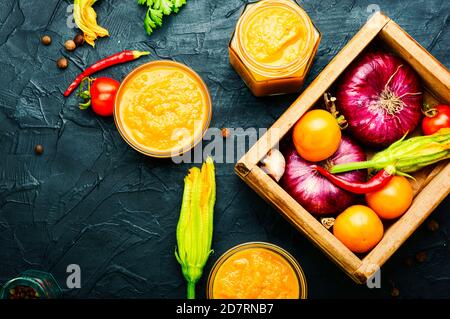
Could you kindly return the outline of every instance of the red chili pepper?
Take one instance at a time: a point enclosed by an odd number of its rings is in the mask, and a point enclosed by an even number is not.
[[[75,78],[75,79],[64,93],[65,97],[69,96],[80,84],[84,78],[88,77],[97,72],[107,68],[111,66],[127,62],[132,61],[141,57],[142,56],[150,54],[150,52],[133,51],[129,50],[126,50],[119,53],[112,55],[101,60],[90,66],[84,71]]]
[[[351,182],[334,175],[327,170],[319,166],[314,165],[313,169],[316,169],[319,173],[336,186],[353,193],[358,194],[364,194],[372,192],[379,189],[383,187],[390,181],[394,174],[394,169],[392,166],[381,170],[367,182]]]

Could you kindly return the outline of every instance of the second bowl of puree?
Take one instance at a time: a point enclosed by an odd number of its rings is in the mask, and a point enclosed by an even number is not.
[[[170,157],[179,155],[193,148],[202,138],[209,125],[212,111],[211,100],[207,87],[198,74],[183,64],[171,61],[161,60],[147,63],[133,70],[122,83],[117,94],[114,112],[115,123],[121,135],[129,145],[143,154],[155,157]]]
[[[252,242],[239,245],[231,249],[221,256],[212,269],[208,279],[207,298],[212,299],[304,299],[307,297],[307,288],[305,276],[298,262],[287,252],[283,249],[273,244],[262,242]]]

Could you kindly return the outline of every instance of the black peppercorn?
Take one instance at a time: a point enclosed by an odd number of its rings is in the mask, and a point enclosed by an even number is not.
[[[41,144],[37,144],[35,147],[35,154],[38,155],[42,155],[44,151],[44,149],[42,145]]]
[[[76,49],[76,45],[74,41],[72,40],[67,40],[65,43],[65,49],[70,52],[74,51]]]
[[[391,291],[391,296],[395,298],[396,297],[398,297],[400,293],[398,288],[394,287],[393,287]]]
[[[228,128],[223,128],[222,127],[221,132],[223,138],[228,138],[231,134]]]
[[[68,66],[68,60],[64,57],[62,57],[57,60],[57,64],[58,68],[62,69],[66,69]]]
[[[422,251],[416,254],[416,258],[417,262],[422,263],[426,261],[427,259],[427,255],[425,251]]]
[[[77,34],[74,38],[73,40],[76,46],[78,47],[84,44],[85,41],[83,35],[81,34]]]
[[[43,37],[42,35],[41,42],[42,44],[47,46],[51,44],[52,40],[50,36],[46,35],[44,35]]]
[[[435,232],[439,230],[439,223],[435,220],[430,220],[427,225],[428,230],[432,232]]]
[[[413,258],[411,257],[407,257],[404,262],[405,266],[410,267],[412,267],[414,263]]]

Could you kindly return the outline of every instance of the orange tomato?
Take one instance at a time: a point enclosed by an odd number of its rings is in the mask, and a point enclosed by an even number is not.
[[[411,205],[413,198],[413,190],[406,177],[400,176],[394,176],[389,182],[389,183],[379,190],[366,194],[366,200],[369,206],[376,212],[378,216],[384,219],[394,219],[404,214]]]
[[[367,206],[359,205],[355,205],[348,208],[336,218],[333,228],[333,235],[337,238],[354,253],[364,253],[370,250],[382,239],[384,231],[383,225],[380,219],[374,211]]]
[[[335,117],[327,111],[318,109],[307,112],[295,125],[293,131],[293,142],[297,151],[301,157],[308,161],[315,162],[325,160],[335,153],[339,146],[341,141],[341,130]]]

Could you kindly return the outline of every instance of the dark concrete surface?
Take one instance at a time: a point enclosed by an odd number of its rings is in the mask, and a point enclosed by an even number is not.
[[[80,264],[82,272],[82,288],[64,292],[66,297],[113,298],[180,298],[185,296],[185,283],[173,253],[184,176],[191,165],[146,158],[127,146],[116,130],[113,120],[96,117],[91,111],[79,111],[74,95],[65,100],[61,94],[77,73],[100,58],[123,49],[151,50],[153,56],[100,73],[121,80],[133,68],[146,61],[154,59],[171,59],[187,64],[201,75],[209,87],[214,106],[213,127],[269,127],[295,99],[295,95],[266,98],[254,98],[228,63],[227,44],[244,3],[240,0],[189,0],[179,14],[165,19],[163,27],[147,37],[141,24],[145,13],[135,0],[100,0],[96,6],[100,24],[110,29],[111,38],[99,40],[95,49],[86,46],[68,54],[61,45],[76,33],[66,26],[68,1],[54,0],[1,0],[0,5],[0,283],[5,282],[27,268],[40,269],[53,273],[61,285],[65,285],[67,264]],[[431,234],[424,225],[401,248],[382,269],[382,288],[373,290],[355,284],[329,260],[241,181],[233,172],[233,164],[217,164],[218,191],[215,215],[214,250],[197,290],[198,296],[204,296],[206,279],[213,263],[224,251],[237,244],[249,241],[268,241],[284,247],[299,260],[307,276],[310,298],[389,298],[393,284],[400,290],[400,298],[450,298],[449,199],[445,200],[431,216],[440,223],[440,230]],[[400,1],[306,0],[300,2],[324,35],[308,81],[313,79],[366,21],[372,8],[378,7],[392,18],[445,65],[449,67],[449,22],[450,2],[437,0]],[[71,65],[64,72],[56,68],[55,61],[62,55],[68,57]],[[42,34],[51,34],[54,43],[47,48],[38,42]],[[414,255],[425,250],[428,258],[424,263],[415,262]],[[44,146],[44,155],[34,155],[34,146],[39,143]],[[404,266],[408,257],[413,259],[412,265]]]

